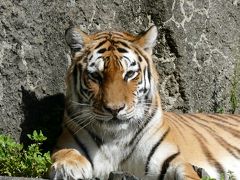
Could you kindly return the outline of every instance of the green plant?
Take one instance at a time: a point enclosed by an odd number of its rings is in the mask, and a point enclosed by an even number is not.
[[[209,177],[204,177],[200,179],[202,180],[215,180],[215,179],[208,176]]]
[[[232,171],[228,171],[227,173],[228,177],[229,180],[236,180],[236,178],[233,173]]]
[[[41,132],[41,130],[38,134],[35,130],[32,135],[28,135],[28,136],[33,142],[34,143],[30,145],[25,149],[24,149],[22,144],[16,143],[11,137],[4,135],[0,135],[0,175],[14,176],[35,177],[44,177],[46,174],[49,166],[51,165],[50,152],[44,153],[41,151],[40,146],[43,144],[41,143],[47,139]]]
[[[219,107],[216,111],[216,113],[218,113],[223,114],[225,111],[223,107]]]
[[[235,176],[234,176],[232,171],[228,171],[227,174],[227,179],[230,180],[236,180]],[[209,177],[204,177],[200,179],[202,180],[217,180],[213,178],[212,178],[208,176]],[[220,180],[225,180],[226,179],[224,175],[222,174],[220,178]]]
[[[232,82],[232,88],[230,94],[231,111],[232,114],[234,114],[239,105],[238,93],[238,89],[240,74],[240,60],[238,60],[234,71],[234,74]]]

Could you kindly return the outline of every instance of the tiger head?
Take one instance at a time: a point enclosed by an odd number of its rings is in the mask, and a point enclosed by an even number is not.
[[[149,30],[136,36],[127,33],[119,32],[100,32],[95,34],[89,35],[77,28],[68,28],[65,35],[67,44],[70,46],[72,54],[72,63],[67,72],[67,102],[71,111],[81,119],[95,120],[101,123],[133,123],[146,116],[146,113],[149,113],[151,106],[156,107],[155,96],[158,96],[157,83],[158,79],[156,71],[152,61],[152,49],[155,44],[157,37],[157,28],[153,25]]]

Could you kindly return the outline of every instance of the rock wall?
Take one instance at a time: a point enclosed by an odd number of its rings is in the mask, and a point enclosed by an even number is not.
[[[240,0],[134,0],[130,1],[124,0],[70,0],[60,1],[38,0],[0,0],[0,128],[2,132],[13,136],[17,139],[24,140],[26,134],[35,129],[43,129],[50,138],[55,139],[52,132],[59,133],[59,128],[54,123],[60,123],[64,102],[63,98],[64,88],[64,75],[70,60],[69,51],[64,39],[64,32],[71,22],[79,26],[85,31],[89,33],[107,29],[124,30],[136,33],[146,29],[152,22],[159,28],[159,37],[154,58],[161,78],[159,85],[164,109],[169,111],[186,112],[214,112],[218,111],[233,112],[239,112],[240,94],[239,76],[240,72]]]

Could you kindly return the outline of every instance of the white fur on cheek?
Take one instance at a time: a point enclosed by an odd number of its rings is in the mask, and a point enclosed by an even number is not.
[[[100,59],[97,59],[95,63],[96,65],[97,70],[101,72],[104,70],[104,61],[101,57]]]
[[[136,119],[140,119],[144,117],[144,113],[145,107],[142,105],[138,105],[140,106],[136,106],[134,112],[134,118]]]
[[[130,51],[131,52],[126,53],[125,55],[120,61],[124,70],[124,72],[122,76],[124,78],[127,72],[130,71],[134,71],[134,72],[138,70],[139,68],[139,67],[136,60],[137,58],[135,53],[134,55],[134,53]],[[135,65],[131,65],[134,63],[135,61]]]
[[[88,64],[87,70],[90,72],[97,72],[95,71],[102,72],[104,69],[104,62],[103,58],[99,57],[102,55],[96,54],[91,58],[91,59]]]

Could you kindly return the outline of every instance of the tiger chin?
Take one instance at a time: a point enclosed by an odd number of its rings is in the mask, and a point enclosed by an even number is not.
[[[123,32],[105,31],[89,35],[77,28],[72,27],[66,30],[65,36],[72,53],[72,61],[66,76],[66,103],[63,127],[63,131],[52,155],[53,164],[50,169],[50,179],[84,179],[97,177],[107,179],[110,172],[115,171],[127,171],[143,179],[150,180],[181,180],[200,179],[199,175],[193,170],[193,165],[205,169],[210,177],[218,179],[222,176],[228,179],[227,172],[232,171],[236,178],[240,180],[240,116],[223,114],[179,114],[162,111],[160,98],[158,90],[158,76],[151,56],[157,37],[157,26],[153,26],[145,32],[138,35],[133,35]]]

